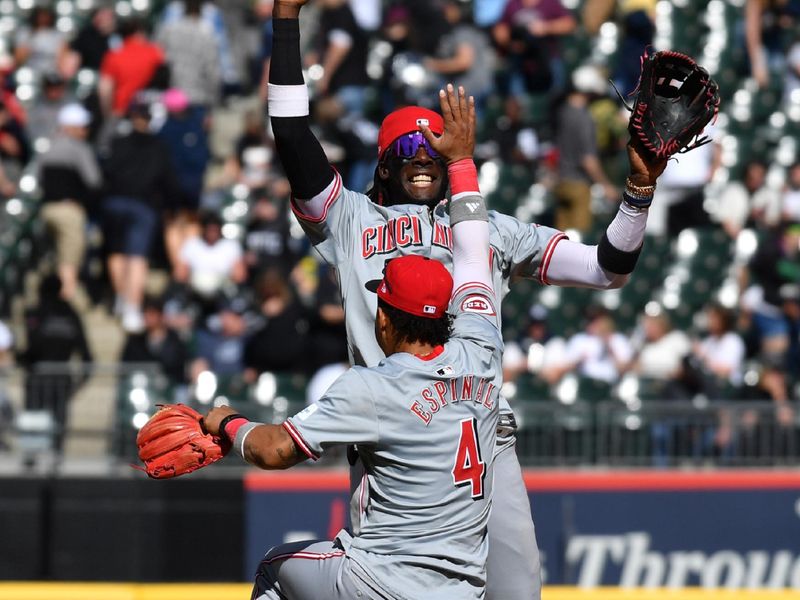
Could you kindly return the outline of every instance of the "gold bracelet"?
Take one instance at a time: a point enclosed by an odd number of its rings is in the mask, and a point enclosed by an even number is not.
[[[638,197],[653,197],[656,187],[655,185],[647,186],[638,186],[632,183],[629,176],[626,179],[625,186],[626,190],[630,195]]]

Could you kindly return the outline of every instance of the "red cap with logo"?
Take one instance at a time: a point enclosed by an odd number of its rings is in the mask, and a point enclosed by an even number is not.
[[[435,135],[442,135],[444,131],[444,124],[442,116],[431,110],[417,106],[410,106],[394,111],[386,116],[381,125],[378,137],[378,157],[382,156],[393,141],[405,134],[419,131],[420,125],[427,125]]]
[[[450,301],[453,285],[452,276],[440,261],[416,255],[409,255],[393,259],[387,263],[383,279],[366,282],[367,289],[377,293],[379,298],[395,308],[419,317],[437,319],[444,316]]]

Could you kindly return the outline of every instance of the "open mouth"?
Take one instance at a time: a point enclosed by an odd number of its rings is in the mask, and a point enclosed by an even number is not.
[[[436,178],[427,174],[416,174],[416,175],[409,177],[408,181],[414,186],[420,188],[426,188],[432,186]]]

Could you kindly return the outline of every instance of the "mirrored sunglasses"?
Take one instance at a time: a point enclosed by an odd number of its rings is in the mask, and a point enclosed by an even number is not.
[[[421,132],[413,132],[400,136],[393,144],[393,152],[395,156],[407,159],[413,158],[416,154],[420,146],[424,147],[428,155],[435,159],[440,157],[439,153],[434,150],[428,141]]]

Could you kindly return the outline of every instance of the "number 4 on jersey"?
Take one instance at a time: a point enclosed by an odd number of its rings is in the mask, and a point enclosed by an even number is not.
[[[460,437],[454,465],[452,472],[455,487],[471,486],[471,495],[474,500],[482,499],[484,494],[484,479],[486,471],[486,465],[482,460],[479,442],[477,434],[477,423],[474,417],[460,421]]]

